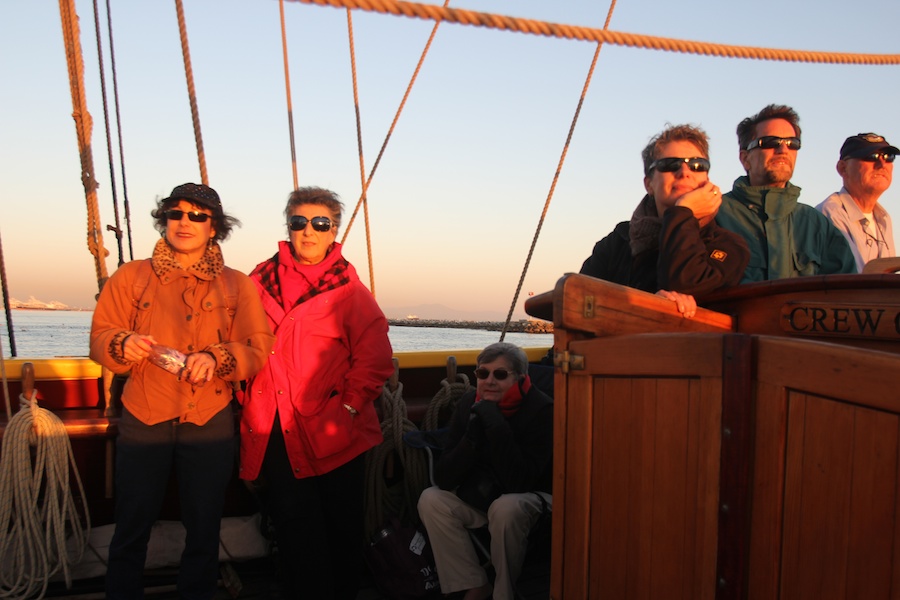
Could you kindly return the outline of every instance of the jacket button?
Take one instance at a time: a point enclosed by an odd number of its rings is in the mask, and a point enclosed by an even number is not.
[[[193,315],[192,314],[188,314],[186,317],[187,322],[188,321],[191,321],[193,317]]]
[[[187,347],[189,351],[193,352],[193,345],[188,345],[188,347]]]
[[[188,403],[188,408],[190,409],[194,409],[195,407],[195,403],[191,402],[192,403]]]
[[[283,432],[287,435],[288,434],[290,434],[290,430],[288,429],[287,429]]]
[[[278,390],[278,392],[276,392],[280,395],[283,395],[283,390]]]

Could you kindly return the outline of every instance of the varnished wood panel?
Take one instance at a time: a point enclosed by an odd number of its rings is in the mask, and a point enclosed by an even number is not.
[[[584,371],[571,371],[568,378],[566,446],[565,508],[564,543],[566,579],[560,587],[565,598],[713,598],[715,593],[716,531],[721,410],[721,364],[718,369],[708,363],[721,361],[722,344],[720,336],[701,336],[679,341],[671,337],[645,341],[644,351],[651,347],[656,356],[665,355],[684,369],[717,375],[671,377],[671,364],[662,368],[664,376],[647,376],[641,360],[624,361],[632,348],[628,338],[600,339],[569,344],[572,351],[587,353],[592,359]],[[573,564],[568,556],[579,548],[588,548],[588,561]],[[589,473],[589,487],[573,477],[573,463],[578,463],[577,478]],[[585,394],[590,393],[591,410],[585,405]],[[581,587],[584,568],[589,586]],[[630,373],[640,365],[638,376]],[[574,499],[587,494],[587,500]]]
[[[823,343],[760,337],[758,347],[756,431],[749,597],[795,599],[898,598],[898,534],[900,426],[896,373],[900,372],[900,360],[893,355]]]

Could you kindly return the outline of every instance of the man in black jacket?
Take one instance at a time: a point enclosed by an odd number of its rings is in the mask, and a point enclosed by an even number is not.
[[[722,202],[719,188],[709,180],[710,165],[706,132],[690,125],[675,125],[653,137],[642,152],[645,195],[629,221],[620,223],[612,233],[596,243],[592,254],[583,264],[580,273],[663,296],[675,302],[685,318],[693,317],[696,309],[695,296],[739,283],[750,256],[747,244],[740,236],[717,225],[714,218]]]
[[[525,556],[529,531],[545,510],[552,506],[551,485],[553,441],[553,400],[532,385],[528,374],[528,360],[524,351],[515,345],[501,342],[488,346],[477,356],[477,389],[461,398],[452,417],[447,443],[434,468],[435,486],[425,490],[419,499],[418,510],[432,544],[442,591],[446,593],[465,591],[464,600],[513,600],[515,583],[520,573]],[[490,551],[496,574],[493,589],[479,561],[467,530],[487,526],[491,536]]]

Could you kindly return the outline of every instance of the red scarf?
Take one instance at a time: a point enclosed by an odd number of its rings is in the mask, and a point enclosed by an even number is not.
[[[498,403],[501,412],[505,418],[509,418],[517,412],[522,402],[523,398],[529,391],[532,384],[529,376],[526,375],[507,391]],[[481,397],[476,396],[476,403],[482,401]]]

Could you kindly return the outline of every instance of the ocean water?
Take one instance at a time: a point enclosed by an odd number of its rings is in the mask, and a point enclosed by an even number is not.
[[[84,356],[88,355],[89,335],[92,312],[84,311],[11,310],[17,357],[25,358],[51,356]],[[460,328],[443,328],[395,326],[390,328],[389,336],[395,352],[408,351],[459,349],[480,349],[491,343],[499,341],[500,332]],[[504,340],[525,347],[549,347],[552,343],[552,334],[507,333]],[[0,343],[3,357],[11,357],[11,345],[7,330],[5,314],[0,325]]]

